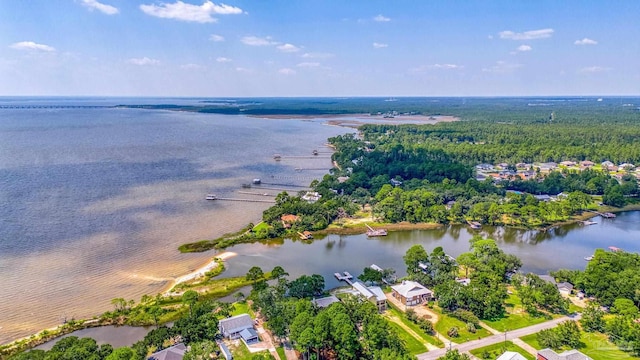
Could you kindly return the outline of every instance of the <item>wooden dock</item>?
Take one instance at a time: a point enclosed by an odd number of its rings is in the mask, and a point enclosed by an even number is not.
[[[308,186],[291,184],[277,183],[262,182],[262,184],[267,185],[275,186],[292,187],[296,187],[308,189],[309,188]]]
[[[350,285],[352,285],[352,283],[351,279],[353,279],[353,277],[349,272],[345,271],[342,274],[337,272],[333,275],[340,281],[344,281],[348,283]]]

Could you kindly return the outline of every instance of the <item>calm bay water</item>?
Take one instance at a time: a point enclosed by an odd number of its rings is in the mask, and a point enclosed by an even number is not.
[[[117,297],[139,300],[142,295],[159,293],[175,277],[184,274],[208,261],[213,254],[181,254],[176,250],[181,243],[216,237],[258,220],[268,203],[205,201],[205,194],[212,192],[224,197],[244,198],[253,196],[238,194],[242,184],[257,178],[276,183],[307,185],[327,172],[332,165],[326,155],[311,159],[285,159],[276,163],[271,155],[311,155],[313,148],[322,151],[326,138],[354,130],[324,125],[324,121],[270,120],[233,116],[115,108],[54,108],[50,106],[97,106],[130,103],[189,103],[188,99],[73,99],[1,98],[0,105],[0,277],[4,286],[0,296],[0,344],[61,323],[64,319],[89,317],[111,309],[110,299]],[[295,171],[298,167],[318,170]],[[16,105],[29,108],[10,109]]]
[[[522,271],[543,274],[560,268],[583,269],[587,263],[583,258],[592,255],[595,249],[613,246],[632,252],[640,252],[640,212],[621,213],[614,219],[593,218],[598,224],[587,226],[573,224],[560,227],[546,233],[486,226],[481,230],[472,230],[465,226],[448,226],[433,230],[422,230],[391,232],[386,237],[370,238],[363,234],[346,236],[330,235],[323,239],[318,239],[310,243],[288,240],[266,244],[244,244],[229,248],[240,255],[227,260],[226,276],[244,275],[251,266],[261,266],[265,270],[270,270],[277,265],[283,266],[293,279],[299,275],[316,273],[324,276],[328,288],[344,285],[334,278],[334,272],[348,271],[356,277],[366,267],[374,263],[384,268],[395,268],[398,275],[405,275],[405,265],[402,258],[408,248],[419,243],[429,252],[440,245],[448,254],[456,257],[461,253],[469,251],[469,240],[476,234],[495,239],[505,252],[517,255],[523,262]]]
[[[181,243],[216,237],[258,220],[268,204],[203,200],[209,191],[225,197],[245,198],[240,185],[256,177],[268,182],[306,185],[325,174],[332,164],[324,155],[309,160],[312,149],[321,150],[326,138],[354,130],[324,125],[326,120],[271,120],[232,116],[114,108],[7,108],[11,106],[54,105],[103,106],[121,104],[196,104],[199,99],[76,99],[0,98],[0,278],[4,286],[0,298],[0,344],[61,323],[64,318],[86,318],[111,309],[110,299],[117,297],[139,300],[142,295],[159,293],[170,281],[208,261],[214,254],[180,254],[176,249]],[[244,275],[252,265],[268,270],[279,264],[294,277],[315,272],[324,276],[328,288],[340,285],[331,274],[346,270],[357,276],[369,264],[395,268],[402,275],[404,252],[414,244],[422,244],[429,251],[440,245],[453,257],[468,250],[468,240],[476,233],[496,238],[503,249],[522,258],[525,270],[543,273],[560,267],[583,268],[594,249],[616,246],[629,251],[640,251],[640,212],[620,214],[616,220],[595,218],[598,224],[590,226],[568,225],[546,233],[486,227],[479,232],[457,225],[434,230],[394,232],[383,238],[368,239],[365,235],[345,236],[331,235],[310,243],[288,240],[263,244],[244,244],[228,249],[239,254],[228,260],[225,276]],[[276,162],[271,158],[274,153],[303,156]],[[92,330],[92,336],[100,337],[100,330]],[[299,171],[295,168],[318,169]]]

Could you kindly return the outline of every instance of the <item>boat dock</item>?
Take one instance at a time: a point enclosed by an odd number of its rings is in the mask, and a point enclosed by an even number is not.
[[[344,281],[348,283],[350,285],[352,285],[352,281],[353,277],[349,272],[345,271],[342,274],[337,272],[333,274],[339,281]]]
[[[271,203],[275,203],[275,200],[257,199],[253,199],[235,198],[231,198],[219,197],[215,196],[211,197],[207,194],[206,200],[217,200],[230,201],[251,202]]]
[[[481,224],[480,223],[475,221],[471,221],[467,220],[468,225],[473,229],[479,229],[481,228]]]
[[[276,186],[293,187],[297,187],[306,189],[310,188],[308,186],[291,184],[278,183],[274,183],[262,182],[262,184],[267,185]],[[263,188],[265,187],[260,187]]]
[[[374,229],[368,225],[366,223],[365,225],[367,228],[368,229],[366,233],[368,237],[385,236],[387,235],[387,230],[385,229]]]
[[[251,195],[264,196],[268,196],[275,197],[276,195],[265,193],[260,193],[244,191],[238,191],[238,193],[242,194]]]

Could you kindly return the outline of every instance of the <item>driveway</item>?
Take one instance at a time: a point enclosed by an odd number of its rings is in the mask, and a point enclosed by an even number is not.
[[[457,349],[461,352],[467,352],[474,349],[498,343],[503,341],[512,340],[520,337],[538,332],[542,330],[552,328],[556,326],[560,323],[569,320],[577,320],[581,319],[579,314],[554,319],[546,322],[515,330],[490,336],[479,340],[475,340],[460,344],[451,346],[450,349]],[[422,360],[434,360],[442,356],[444,356],[449,347],[444,349],[440,349],[417,355],[417,359]]]

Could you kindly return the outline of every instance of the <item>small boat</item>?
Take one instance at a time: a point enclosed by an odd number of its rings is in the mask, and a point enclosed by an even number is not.
[[[215,200],[217,199],[216,195],[212,194],[207,194],[205,198],[207,200]]]
[[[594,258],[594,256],[592,255],[590,256],[584,257],[584,260],[589,261],[593,260]]]
[[[281,160],[281,155],[279,154],[274,154],[274,157],[273,155],[274,160],[279,161]]]
[[[468,225],[473,229],[481,229],[481,224],[479,222],[473,221],[467,221]]]
[[[319,154],[318,150],[314,149],[312,152],[312,155],[317,156]]]
[[[586,226],[587,225],[591,225],[598,224],[594,221],[586,220],[585,221],[581,221],[581,224]]]
[[[261,184],[261,179],[259,178],[254,178],[252,182],[257,185]]]
[[[614,218],[617,216],[613,213],[609,212],[606,212],[600,215],[604,218]]]

